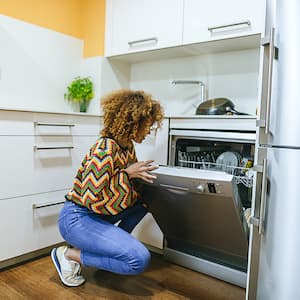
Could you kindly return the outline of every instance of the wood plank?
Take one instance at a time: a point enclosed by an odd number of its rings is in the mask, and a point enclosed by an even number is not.
[[[1,299],[10,299],[14,300],[23,299],[41,299],[45,300],[62,299],[70,299],[74,300],[81,299],[87,300],[98,299],[114,300],[141,299],[170,300],[177,299],[181,300],[192,299],[217,300],[237,300],[245,298],[245,290],[241,288],[202,274],[168,262],[163,259],[159,254],[152,254],[152,259],[149,267],[143,274],[132,276],[127,276],[115,274],[93,268],[83,268],[82,274],[87,280],[85,284],[79,287],[73,288],[65,287],[60,280],[49,256],[44,257],[7,270],[0,273],[0,291]]]

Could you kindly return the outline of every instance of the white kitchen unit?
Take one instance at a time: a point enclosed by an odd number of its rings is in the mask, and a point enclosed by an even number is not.
[[[182,38],[183,12],[183,0],[166,0],[162,1],[158,0],[108,0],[106,3],[106,27],[105,56],[110,56],[148,50],[176,46],[181,44]]]
[[[256,116],[236,116],[216,115],[206,116],[202,115],[200,116],[178,116],[170,118],[170,130],[180,130],[184,134],[184,130],[192,130],[221,131],[256,131]]]
[[[146,245],[148,248],[154,252],[161,253],[161,252],[163,248],[163,243],[164,237],[162,232],[157,223],[153,217],[153,216],[150,212],[145,215],[145,216],[135,228],[132,233],[132,235]]]
[[[154,160],[154,164],[163,165],[167,165],[168,157],[168,150],[169,128],[169,118],[165,118],[163,121],[162,128],[155,133],[154,131],[144,140],[142,144],[135,144],[137,157],[139,161]],[[159,227],[153,217],[151,213],[148,213],[137,226],[134,230],[132,234],[138,239],[144,243],[148,246],[150,246],[152,250],[163,249],[163,235]]]
[[[169,126],[169,118],[164,118],[161,128],[157,132],[153,131],[149,134],[141,144],[135,144],[136,154],[139,161],[154,160],[154,164],[165,165],[167,164],[168,156],[168,148]]]
[[[183,44],[199,43],[199,42],[215,40],[262,33],[264,30],[265,4],[265,0],[229,0],[225,1],[221,0],[184,0],[184,14],[183,37]]]
[[[49,113],[0,109],[0,136],[1,152],[0,161],[3,171],[1,177],[0,207],[2,224],[0,231],[3,237],[1,245],[0,268],[35,255],[30,252],[35,252],[62,241],[57,226],[58,213],[64,200],[64,195],[71,186],[77,170],[85,154],[98,137],[100,130],[100,117],[95,115],[69,113]],[[15,256],[21,256],[16,262]]]
[[[63,240],[59,233],[57,220],[59,212],[64,202],[64,196],[68,190],[58,191],[5,199],[0,200],[0,210],[1,224],[0,231],[2,238],[0,256],[0,269],[6,264],[6,260],[50,246],[63,241]]]
[[[181,57],[185,55],[197,55],[197,53],[210,53],[226,50],[245,49],[257,46],[260,34],[264,31],[265,9],[265,0],[230,0],[226,1],[218,0],[167,0],[163,1],[137,0],[107,0],[106,12],[105,57],[116,57],[120,59],[130,61],[142,61],[173,57]],[[134,56],[130,55],[138,52],[147,54]],[[195,48],[195,44],[204,42],[208,45],[200,45]],[[224,40],[223,45],[215,42]],[[206,43],[214,40],[215,43]]]

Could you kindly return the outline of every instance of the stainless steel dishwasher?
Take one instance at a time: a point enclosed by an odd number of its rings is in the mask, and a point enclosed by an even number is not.
[[[254,152],[255,133],[201,132],[174,131],[170,141],[170,157],[168,166],[161,166],[154,173],[158,176],[153,185],[144,184],[142,189],[143,197],[148,204],[150,210],[164,235],[164,255],[167,259],[179,264],[245,288],[246,282],[248,243],[248,228],[244,212],[250,208],[253,177],[251,170]]]

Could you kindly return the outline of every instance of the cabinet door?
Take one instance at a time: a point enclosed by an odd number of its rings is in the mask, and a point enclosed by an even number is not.
[[[137,157],[139,161],[154,160],[154,164],[166,165],[168,158],[168,148],[169,126],[169,119],[163,119],[162,129],[158,130],[156,134],[153,132],[148,136],[146,138],[141,144],[137,144],[135,145]]]
[[[151,213],[147,213],[143,219],[141,221],[135,228],[132,233],[132,235],[142,242],[158,249],[163,249],[163,234],[160,229],[153,217]]]
[[[184,0],[184,16],[183,43],[186,44],[227,38],[260,33],[264,32],[265,0],[208,0]]]
[[[23,197],[1,200],[0,201],[0,211],[1,227],[0,225],[1,242],[0,261],[14,257],[52,245],[63,241],[58,229],[58,216],[64,201],[64,196],[68,190],[63,190],[49,193],[44,193]]]
[[[25,195],[65,189],[71,187],[74,178],[82,160],[85,154],[96,140],[98,136],[4,136],[0,136],[1,152],[0,163],[2,167],[0,199],[15,197]]]
[[[107,2],[106,19],[107,19],[106,28],[106,56],[110,56],[115,55],[167,47],[181,44],[182,38],[183,10],[183,0],[166,0],[162,1],[158,0],[112,0]]]

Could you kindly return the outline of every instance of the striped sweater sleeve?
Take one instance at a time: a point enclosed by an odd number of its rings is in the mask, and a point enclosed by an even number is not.
[[[126,172],[121,169],[115,167],[111,149],[102,149],[96,148],[85,165],[85,169],[82,175],[81,186],[81,195],[83,203],[87,206],[92,208],[95,211],[104,211],[108,214],[116,214],[121,210],[125,209],[130,206],[133,200],[133,187]]]

